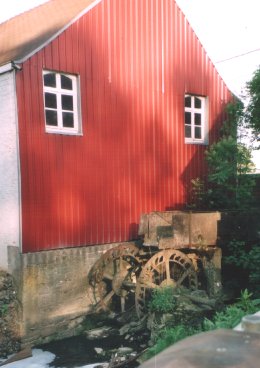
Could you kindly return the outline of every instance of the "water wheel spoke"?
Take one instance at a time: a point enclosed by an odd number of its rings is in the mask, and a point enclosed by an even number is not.
[[[122,287],[125,289],[135,289],[136,287],[136,283],[126,280],[124,280],[122,284]]]
[[[115,294],[115,293],[112,289],[102,300],[102,304],[105,305],[107,305]]]
[[[168,259],[165,264],[166,270],[166,279],[168,282],[171,278],[170,269],[170,263]]]
[[[120,300],[121,298],[121,311],[122,313],[125,312],[125,297],[123,296],[121,296]]]
[[[126,245],[120,245],[105,252],[97,262],[92,267],[88,276],[88,285],[93,289],[93,301],[96,305],[97,310],[126,310],[132,307],[133,303],[133,297],[136,287],[136,281],[140,271],[140,266],[138,258],[136,256],[139,252],[139,248],[132,244]],[[129,294],[132,297],[128,297]]]
[[[121,273],[122,272],[124,268],[123,265],[123,261],[122,257],[119,257],[118,264],[118,271]]]
[[[189,276],[192,270],[190,269],[192,268],[190,268],[186,270],[176,282],[176,285],[179,286],[180,286],[185,279],[185,278]]]
[[[113,275],[117,274],[118,270],[118,259],[114,259],[113,262]]]
[[[162,250],[152,256],[143,267],[143,268],[137,281],[137,285],[135,294],[136,302],[136,310],[139,317],[144,316],[147,312],[147,306],[152,295],[151,290],[157,288],[170,287],[175,288],[185,284],[184,286],[189,289],[193,289],[197,287],[197,274],[191,261],[187,255],[180,250],[172,249],[168,249],[166,250]]]
[[[103,274],[103,279],[106,279],[112,281],[113,279],[113,274],[109,273],[109,271],[105,271]]]

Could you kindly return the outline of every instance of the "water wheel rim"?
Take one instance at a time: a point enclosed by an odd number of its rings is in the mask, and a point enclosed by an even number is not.
[[[111,305],[113,301],[121,306],[121,313],[134,306],[134,298],[135,284],[136,278],[135,274],[140,268],[138,257],[139,248],[133,244],[121,244],[116,247],[110,249],[105,253],[101,257],[93,266],[88,278],[88,284],[92,290],[94,302],[96,305],[96,310],[101,309],[115,311],[115,307]],[[130,306],[130,298],[133,299]]]
[[[194,290],[198,288],[198,282],[197,273],[192,262],[186,254],[178,250],[169,249],[165,250],[162,250],[151,257],[144,266],[137,281],[135,301],[137,315],[141,318],[145,314],[147,313],[147,305],[153,289],[168,286],[175,288],[179,287],[188,286],[189,289]],[[177,265],[174,270],[174,265]],[[156,278],[156,273],[159,275]]]

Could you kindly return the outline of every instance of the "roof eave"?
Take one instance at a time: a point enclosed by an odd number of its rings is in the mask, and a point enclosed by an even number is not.
[[[68,28],[81,17],[88,12],[93,8],[99,3],[103,0],[97,0],[88,6],[74,18],[67,24],[63,27],[57,32],[56,32],[49,38],[36,48],[34,49],[29,53],[18,59],[13,62],[16,64],[22,63],[24,62],[35,54],[46,46],[62,33]]]
[[[10,61],[0,66],[0,75],[6,73],[10,72],[14,70],[20,70],[21,68],[20,66],[15,63],[17,62]]]

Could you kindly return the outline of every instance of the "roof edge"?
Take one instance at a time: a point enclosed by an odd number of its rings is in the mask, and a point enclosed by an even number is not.
[[[93,3],[88,6],[82,11],[74,18],[67,24],[63,27],[61,29],[48,39],[42,44],[25,56],[20,59],[14,60],[13,61],[16,65],[17,62],[18,64],[24,62],[36,53],[46,46],[51,42],[57,37],[74,23],[85,14],[88,12],[102,1],[103,0],[95,0]],[[12,61],[11,62],[8,64],[12,64]],[[1,65],[0,69],[0,71],[2,67]]]
[[[2,74],[12,71],[14,68],[14,66],[12,62],[9,62],[0,66],[0,74]]]
[[[9,61],[8,63],[1,65],[0,66],[0,75],[3,74],[11,72],[13,70],[19,70],[21,69],[19,65],[18,65],[12,61]]]

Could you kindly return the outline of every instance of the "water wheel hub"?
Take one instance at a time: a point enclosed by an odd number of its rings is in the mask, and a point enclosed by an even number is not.
[[[91,291],[90,295],[93,297],[93,304],[95,303],[97,311],[101,309],[106,310],[110,310],[123,312],[127,309],[131,309],[134,304],[134,295],[136,284],[136,280],[141,270],[141,265],[138,258],[139,248],[133,244],[122,244],[110,249],[100,257],[100,258],[93,266],[88,276],[88,285]]]
[[[122,271],[114,275],[112,282],[112,288],[116,295],[119,296],[125,296],[127,293],[127,291],[123,289],[123,283],[128,273],[126,272],[128,271]]]

